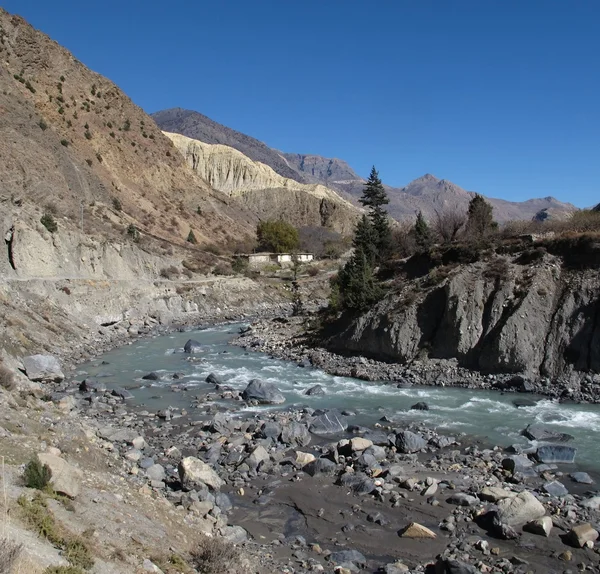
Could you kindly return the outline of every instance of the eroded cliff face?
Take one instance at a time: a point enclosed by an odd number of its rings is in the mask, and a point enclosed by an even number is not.
[[[455,358],[461,366],[490,373],[521,373],[535,377],[568,377],[575,372],[600,372],[600,271],[597,267],[572,269],[560,256],[547,254],[535,264],[519,265],[517,257],[503,256],[451,269],[438,269],[425,276],[405,282],[400,288],[394,289],[373,309],[352,321],[328,342],[333,350],[351,352],[403,363],[426,357],[435,358]],[[600,246],[595,256],[600,263]]]
[[[208,144],[177,134],[165,132],[184,157],[191,168],[215,189],[225,193],[234,198],[238,198],[240,203],[262,218],[280,217],[298,226],[307,225],[328,227],[344,234],[352,231],[360,212],[356,207],[342,198],[334,191],[320,184],[303,184],[280,175],[267,165],[252,160],[234,148],[218,144]]]

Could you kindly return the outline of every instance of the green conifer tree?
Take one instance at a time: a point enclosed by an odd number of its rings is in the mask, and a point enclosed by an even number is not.
[[[366,255],[362,249],[358,247],[340,274],[338,280],[339,290],[342,301],[342,306],[347,309],[351,309],[359,311],[363,311],[367,309],[381,298],[382,294],[382,290],[374,276],[372,267],[369,263]]]
[[[467,230],[469,235],[473,238],[480,238],[487,235],[498,227],[497,223],[493,220],[493,207],[481,195],[476,194],[470,202],[468,210]]]
[[[379,264],[391,250],[392,239],[388,216],[384,206],[390,202],[377,171],[373,165],[369,178],[365,185],[362,196],[359,200],[361,204],[369,209],[369,214],[374,232],[374,252],[376,256],[375,260]]]
[[[430,246],[431,242],[431,235],[429,227],[421,211],[419,211],[415,224],[414,228],[415,240],[418,247],[422,249],[426,249]]]

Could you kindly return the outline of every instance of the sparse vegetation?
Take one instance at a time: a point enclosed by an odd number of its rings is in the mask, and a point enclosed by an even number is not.
[[[0,387],[1,387],[7,390],[13,390],[15,387],[14,375],[12,371],[2,364],[0,362]]]
[[[165,268],[162,268],[159,273],[160,277],[167,279],[172,280],[179,277],[180,273],[179,269],[173,265]]]
[[[47,123],[42,119],[39,120],[38,125],[42,131],[45,131],[48,127]]]
[[[127,231],[127,235],[132,238],[134,242],[138,242],[140,238],[140,233],[136,226],[132,223],[128,225]]]
[[[3,535],[0,539],[0,573],[6,573],[13,572],[13,567],[17,560],[22,549],[22,545],[14,542]]]
[[[91,167],[93,163],[93,160],[89,159],[86,159],[86,163]]]
[[[234,273],[239,274],[244,274],[247,270],[249,266],[248,260],[243,257],[234,257],[231,264],[231,267]]]
[[[54,218],[51,213],[47,212],[39,219],[41,223],[50,233],[54,233],[58,230],[58,226]]]
[[[46,465],[41,463],[37,456],[28,462],[25,468],[23,476],[24,482],[27,487],[42,490],[46,488],[49,485],[52,475],[51,469]]]
[[[193,230],[190,229],[189,233],[186,239],[186,241],[192,244],[197,244],[197,240],[193,231]]]
[[[87,140],[91,140],[92,139],[92,135],[90,131],[88,130],[87,129],[84,133],[84,135]]]
[[[203,539],[198,548],[192,555],[192,560],[193,564],[200,574],[226,574],[242,572],[242,564],[241,560],[242,556],[240,550],[230,543],[218,537],[207,537]]]
[[[65,147],[68,147],[69,145],[69,141],[65,139],[63,139],[59,142]]]
[[[122,206],[121,201],[117,198],[113,198],[112,201],[112,203],[114,210],[119,212],[122,211]]]

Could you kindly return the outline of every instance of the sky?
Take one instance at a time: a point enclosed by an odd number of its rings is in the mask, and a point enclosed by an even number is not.
[[[87,66],[111,79],[148,113],[171,107],[192,109],[281,150],[344,159],[364,178],[374,164],[386,184],[400,187],[427,172],[488,196],[517,200],[551,195],[584,208],[600,202],[600,3],[596,0],[279,0],[105,0],[96,3],[71,0],[0,0],[1,7],[20,15],[64,46]]]

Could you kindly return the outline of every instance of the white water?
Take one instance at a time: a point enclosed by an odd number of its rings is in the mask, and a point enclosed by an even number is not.
[[[502,446],[529,442],[519,433],[530,423],[543,423],[576,437],[572,444],[578,448],[577,463],[600,472],[600,405],[561,404],[543,399],[533,407],[516,408],[512,401],[524,395],[451,388],[430,387],[398,388],[392,385],[329,375],[320,370],[301,368],[292,363],[272,359],[261,353],[248,353],[227,343],[237,332],[239,325],[210,327],[197,332],[177,333],[146,340],[109,352],[96,361],[81,367],[81,371],[93,376],[106,376],[102,380],[110,387],[144,385],[132,391],[136,402],[151,411],[170,406],[188,409],[196,392],[214,388],[203,381],[209,373],[217,373],[229,386],[242,390],[253,377],[268,381],[277,385],[288,401],[284,407],[306,405],[315,408],[333,408],[353,410],[356,414],[351,423],[372,424],[385,415],[395,421],[418,421],[449,435],[464,433],[488,440]],[[203,344],[203,352],[193,356],[204,360],[196,364],[185,360],[189,355],[182,353],[182,347],[190,337]],[[316,384],[323,386],[327,395],[309,397],[303,393]],[[153,370],[162,377],[158,382],[142,381],[141,376]],[[410,410],[411,405],[424,400],[430,407],[429,411]],[[171,392],[171,385],[191,387],[187,392]],[[175,371],[186,375],[174,381],[171,376]],[[100,365],[101,360],[107,361],[109,365]]]

